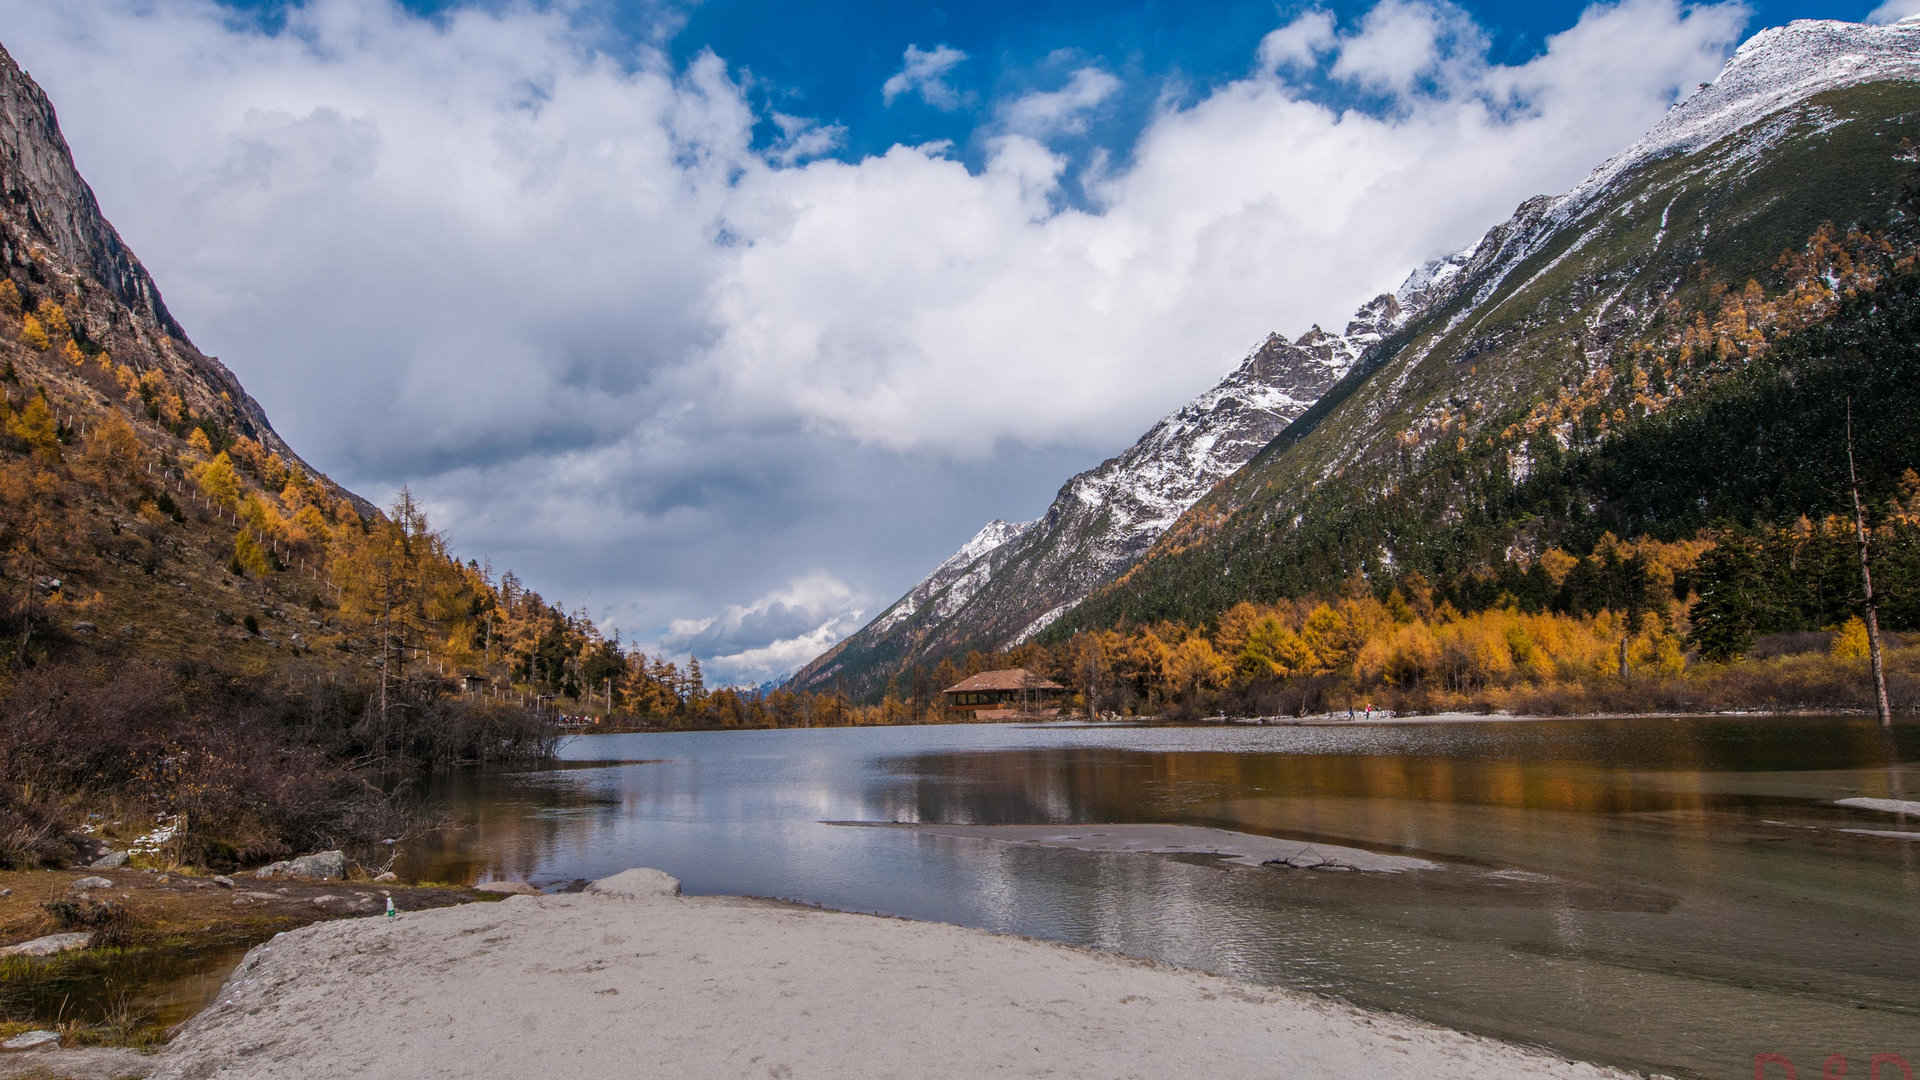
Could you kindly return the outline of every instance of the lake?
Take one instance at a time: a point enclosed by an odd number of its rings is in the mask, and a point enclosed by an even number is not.
[[[983,725],[586,736],[566,744],[564,769],[451,778],[433,794],[458,828],[409,844],[397,866],[404,877],[459,881],[521,879],[552,888],[642,865],[674,873],[688,893],[754,895],[1035,936],[1319,993],[1594,1060],[1686,1075],[1750,1077],[1755,1053],[1782,1053],[1811,1076],[1829,1054],[1845,1054],[1863,1077],[1872,1053],[1920,1054],[1920,819],[1832,805],[1840,797],[1920,798],[1920,726],[1884,733],[1867,717],[1586,720],[1515,723],[1172,728],[1107,725]],[[1239,866],[1200,856],[1097,853],[832,822],[988,824],[1190,823],[1427,858],[1443,868],[1394,874]]]

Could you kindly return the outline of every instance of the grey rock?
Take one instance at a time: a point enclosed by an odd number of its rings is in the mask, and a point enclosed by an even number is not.
[[[130,857],[130,853],[125,851],[110,852],[96,859],[88,865],[90,869],[119,869],[126,865]]]
[[[110,889],[114,887],[113,882],[107,878],[96,876],[88,876],[75,880],[69,887],[70,891],[86,891],[98,889]]]
[[[679,896],[681,883],[676,878],[654,868],[633,868],[594,882],[586,887],[585,892],[589,894],[620,899],[647,899]]]
[[[20,1051],[42,1049],[52,1049],[58,1046],[61,1037],[56,1032],[42,1029],[26,1032],[0,1043],[0,1049],[11,1051]]]
[[[0,956],[45,957],[86,947],[91,935],[85,932],[76,932],[50,935],[0,949]]]
[[[540,895],[540,890],[526,882],[514,881],[490,881],[474,886],[477,891],[500,894],[515,895]]]
[[[346,877],[346,861],[343,851],[334,850],[301,856],[295,859],[275,862],[260,868],[253,873],[257,879],[268,880],[280,878],[307,880],[340,880]]]
[[[390,882],[396,882],[400,879],[397,874],[391,871],[386,871],[376,876],[373,880],[377,882],[385,883]]]
[[[86,621],[78,621],[73,623],[71,628],[74,633],[86,635],[90,635],[96,633],[98,629],[97,624]]]
[[[213,884],[223,888],[230,889],[236,888],[236,883],[233,878],[223,875],[216,875],[211,880]]]

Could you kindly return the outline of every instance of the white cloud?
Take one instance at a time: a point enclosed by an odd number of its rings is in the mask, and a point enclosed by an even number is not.
[[[1012,100],[1000,109],[1000,118],[1005,127],[1011,131],[1042,138],[1058,134],[1079,134],[1086,130],[1086,116],[1121,88],[1120,80],[1096,66],[1085,66],[1074,71],[1065,86],[1057,90],[1032,92]]]
[[[1871,23],[1886,24],[1901,21],[1908,18],[1920,17],[1920,0],[1885,0],[1867,16],[1866,21]]]
[[[212,0],[101,0],[79,6],[0,0],[6,46],[45,84],[99,199],[202,345],[225,356],[295,446],[342,480],[375,493],[412,481],[463,548],[519,568],[536,587],[613,612],[632,636],[659,636],[669,613],[721,610],[739,596],[769,595],[811,565],[864,592],[905,585],[870,568],[907,535],[857,520],[797,537],[792,523],[870,496],[803,485],[889,450],[930,470],[1059,447],[1091,464],[1222,374],[1265,332],[1334,322],[1423,259],[1468,243],[1529,195],[1566,188],[1661,117],[1677,88],[1713,78],[1747,16],[1742,6],[1634,0],[1591,8],[1526,64],[1489,64],[1482,35],[1451,6],[1388,0],[1327,48],[1328,21],[1248,48],[1254,73],[1198,96],[1166,97],[1131,147],[1080,166],[1041,140],[1072,128],[1115,92],[1103,68],[1083,63],[1061,89],[1006,103],[977,137],[985,165],[972,172],[942,142],[840,161],[841,130],[784,114],[759,116],[723,58],[706,53],[679,67],[651,45],[614,44],[574,9],[512,4],[413,17],[392,0],[309,0],[268,33]],[[1275,74],[1281,60],[1305,56],[1390,99],[1376,111],[1331,108]],[[899,92],[958,101],[946,79],[962,53],[909,48]],[[721,652],[758,665],[840,617],[822,608],[812,624]],[[971,493],[980,519],[1037,511],[993,504],[993,484]],[[793,490],[842,501],[810,511],[785,501]],[[774,147],[753,147],[756,119],[781,131]],[[910,535],[928,552],[951,550],[955,537]],[[1061,193],[1072,178],[1092,201],[1073,207]]]
[[[770,116],[782,133],[779,142],[768,154],[770,159],[782,165],[791,165],[803,160],[824,156],[831,153],[845,143],[847,131],[843,125],[823,125],[812,119],[793,116],[775,111]]]
[[[709,351],[735,406],[747,411],[798,409],[813,423],[882,445],[988,455],[1000,439],[1120,446],[1161,412],[1210,383],[1269,328],[1296,333],[1313,321],[1338,323],[1368,295],[1391,287],[1417,262],[1468,243],[1529,195],[1565,189],[1662,117],[1678,87],[1713,78],[1747,18],[1745,8],[1640,0],[1592,8],[1537,59],[1515,67],[1488,63],[1481,33],[1459,23],[1458,9],[1391,0],[1342,41],[1333,67],[1396,97],[1384,114],[1329,108],[1265,71],[1223,86],[1191,104],[1166,104],[1139,137],[1128,166],[1082,178],[1097,208],[1059,208],[1060,159],[1036,143],[995,142],[983,172],[903,148],[853,164],[834,161],[742,180],[731,220],[754,241],[723,267],[709,309],[718,334]],[[1423,84],[1382,82],[1387,55],[1410,55]]]
[[[792,581],[747,605],[731,605],[715,616],[672,620],[666,636],[654,647],[676,655],[699,655],[711,681],[750,686],[792,672],[861,626],[865,599],[854,587],[826,572],[815,572]]]
[[[1486,39],[1470,15],[1447,0],[1383,0],[1367,12],[1357,32],[1340,38],[1332,75],[1376,91],[1406,94],[1427,78],[1439,79],[1450,90],[1468,81],[1485,56]]]
[[[890,107],[899,96],[917,92],[927,104],[942,110],[950,111],[960,108],[968,99],[947,81],[947,76],[955,66],[967,59],[967,53],[942,44],[931,50],[922,50],[910,43],[903,55],[903,69],[887,79],[882,88],[884,102]]]
[[[1319,57],[1333,50],[1337,41],[1334,15],[1322,10],[1314,10],[1302,14],[1289,23],[1268,33],[1261,41],[1257,50],[1258,61],[1263,71],[1272,72],[1286,69],[1312,67]]]

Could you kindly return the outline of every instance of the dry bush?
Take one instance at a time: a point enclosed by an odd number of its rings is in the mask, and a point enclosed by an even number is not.
[[[524,710],[448,699],[438,684],[423,681],[398,688],[384,717],[365,687],[325,683],[296,691],[196,665],[87,667],[47,665],[20,673],[0,698],[0,797],[0,866],[50,865],[71,858],[62,819],[81,807],[119,800],[134,811],[183,823],[167,856],[186,864],[227,867],[309,850],[348,846],[403,832],[411,814],[399,794],[423,771],[467,762],[534,759],[552,753],[552,727]]]
[[[129,944],[136,921],[126,907],[111,900],[102,900],[84,895],[69,895],[47,901],[42,906],[61,929],[67,931],[86,930],[92,932],[88,944],[89,948],[120,947]]]

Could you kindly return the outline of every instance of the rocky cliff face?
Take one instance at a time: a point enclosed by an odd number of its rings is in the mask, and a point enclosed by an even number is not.
[[[232,431],[250,436],[293,462],[301,459],[272,428],[264,412],[223,364],[199,352],[169,311],[151,277],[104,216],[94,194],[77,169],[49,98],[0,46],[0,271],[12,278],[30,303],[49,298],[63,307],[80,336],[140,370],[156,368],[163,372],[197,415],[218,416]]]
[[[1042,519],[1021,526],[995,521],[860,632],[795,674],[792,686],[817,689],[837,686],[860,697],[873,694],[904,666],[928,664],[969,649],[1002,648],[1028,639],[1093,590],[1123,574],[1198,498],[1253,457],[1354,365],[1365,351],[1417,313],[1453,278],[1462,259],[1440,259],[1416,272],[1397,293],[1379,296],[1360,309],[1338,335],[1314,326],[1294,341],[1273,333],[1218,384],[1155,425],[1127,451],[1067,481]]]

